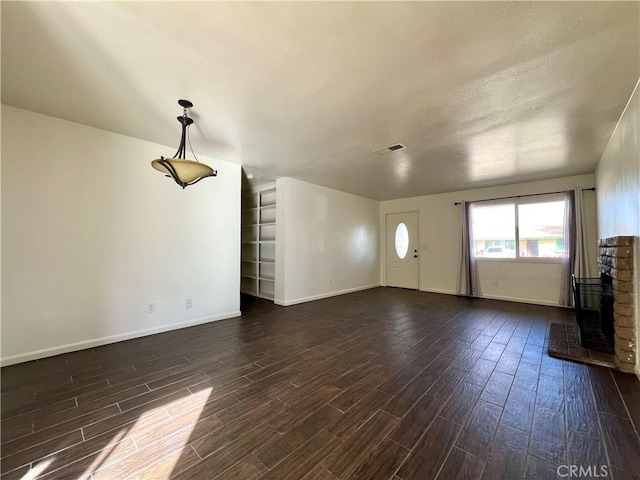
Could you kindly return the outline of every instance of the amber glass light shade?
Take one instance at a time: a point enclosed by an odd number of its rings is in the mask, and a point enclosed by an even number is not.
[[[162,158],[151,161],[153,168],[171,177],[180,185],[184,188],[195,183],[204,178],[217,175],[217,172],[205,164],[190,160],[174,158]]]

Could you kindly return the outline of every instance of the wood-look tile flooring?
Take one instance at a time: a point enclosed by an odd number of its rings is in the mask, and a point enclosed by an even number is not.
[[[363,479],[565,479],[570,465],[589,467],[593,478],[639,479],[640,467],[640,383],[635,376],[548,357],[544,341],[550,321],[573,321],[570,310],[384,288],[375,289],[285,308],[255,299],[245,303],[241,317],[27,363],[2,369],[2,479],[239,479],[310,480]]]

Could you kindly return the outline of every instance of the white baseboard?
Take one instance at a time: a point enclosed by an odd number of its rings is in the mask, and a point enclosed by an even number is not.
[[[504,296],[482,294],[479,298],[505,301],[546,306],[551,306],[565,308],[569,308],[571,307],[560,306],[557,302],[533,299],[529,299],[525,298]],[[430,289],[419,289],[422,291],[433,293],[447,294],[452,295],[460,296],[464,296],[455,291],[440,289]]]
[[[480,298],[490,299],[520,303],[539,305],[546,306],[563,307],[557,303],[559,302],[548,301],[542,300],[521,298],[517,297],[513,297],[494,295],[489,295],[483,294]]]
[[[288,306],[331,297],[382,286],[384,286],[380,284],[367,285],[369,286],[360,287],[334,292],[292,300],[286,302],[276,299],[274,303],[281,306]],[[477,298],[480,298],[498,300],[529,304],[548,306],[562,307],[556,302],[541,300],[515,297],[492,295],[485,295]],[[444,289],[426,288],[420,288],[418,291],[459,296],[460,294],[456,291]]]
[[[355,292],[369,289],[378,287],[381,285],[378,283],[369,285],[358,287],[332,292],[286,301],[287,302],[277,299],[273,300],[275,304],[281,306],[289,306],[312,301],[341,295]]]
[[[432,293],[436,293],[453,295],[457,295],[459,294],[455,291],[443,289],[423,288],[419,290],[422,291]]]
[[[131,339],[174,330],[216,321],[237,317],[241,315],[241,311],[237,311],[210,317],[201,318],[157,327],[104,337],[64,345],[25,353],[3,358],[0,361],[0,366],[6,366],[24,362],[95,347]]]

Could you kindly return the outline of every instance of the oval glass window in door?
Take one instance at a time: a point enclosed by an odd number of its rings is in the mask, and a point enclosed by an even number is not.
[[[400,259],[404,259],[407,255],[409,244],[409,233],[407,227],[404,223],[399,223],[396,229],[395,236],[395,247],[396,253]]]

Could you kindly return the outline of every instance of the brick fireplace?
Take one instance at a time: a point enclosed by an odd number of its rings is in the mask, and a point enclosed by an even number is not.
[[[598,264],[599,272],[610,276],[613,280],[614,309],[615,347],[615,364],[618,369],[625,372],[633,373],[635,368],[637,351],[636,338],[636,328],[638,328],[634,308],[634,267],[633,248],[634,236],[617,236],[599,240],[598,253]]]

